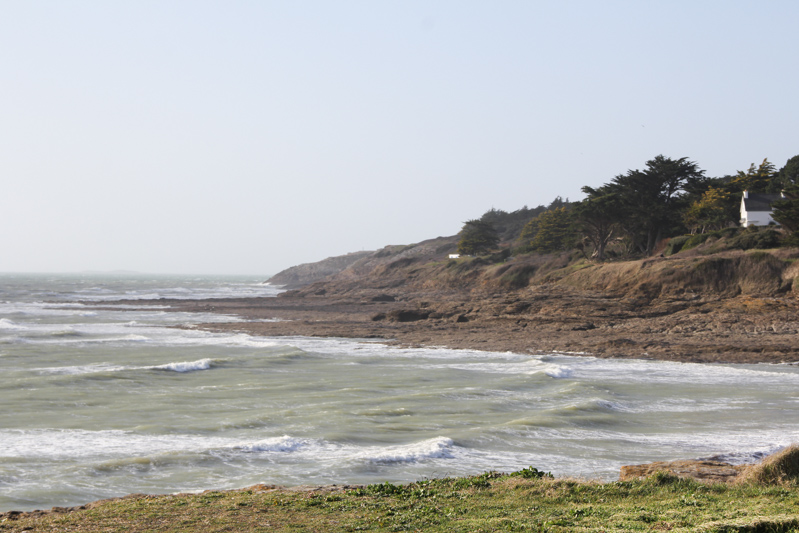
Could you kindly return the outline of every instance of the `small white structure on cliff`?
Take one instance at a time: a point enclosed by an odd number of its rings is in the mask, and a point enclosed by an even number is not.
[[[766,194],[750,193],[744,190],[741,203],[741,218],[740,222],[743,227],[754,226],[765,226],[776,223],[772,217],[772,203],[786,197],[782,194]]]

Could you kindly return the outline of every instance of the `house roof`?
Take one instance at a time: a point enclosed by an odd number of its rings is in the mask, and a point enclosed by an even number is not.
[[[782,198],[780,194],[763,194],[749,193],[747,198],[743,198],[744,207],[747,212],[760,211],[764,211],[768,212],[772,211],[772,203]]]

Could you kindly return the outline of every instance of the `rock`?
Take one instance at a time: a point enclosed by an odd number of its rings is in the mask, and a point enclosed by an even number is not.
[[[716,482],[728,483],[736,479],[748,465],[734,465],[725,462],[710,460],[678,460],[669,462],[656,462],[638,465],[622,466],[620,470],[620,481],[627,481],[647,477],[659,471],[663,471],[677,476],[681,478],[689,478],[705,482]]]
[[[410,322],[428,319],[431,311],[417,310],[400,309],[389,312],[387,316],[389,320],[399,322]]]

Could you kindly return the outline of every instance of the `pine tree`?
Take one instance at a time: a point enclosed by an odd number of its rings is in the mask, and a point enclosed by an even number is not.
[[[460,238],[458,245],[458,253],[464,255],[479,255],[489,252],[496,247],[499,241],[499,237],[497,232],[491,223],[480,220],[469,220],[464,225],[459,234]]]

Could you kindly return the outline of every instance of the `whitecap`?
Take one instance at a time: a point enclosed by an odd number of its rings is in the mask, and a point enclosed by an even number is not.
[[[570,368],[556,365],[547,365],[543,370],[542,368],[543,373],[552,378],[558,379],[570,377],[573,373]]]
[[[205,358],[200,360],[187,362],[178,362],[149,367],[148,368],[155,370],[164,370],[177,372],[181,373],[195,371],[212,369],[213,360],[209,358]]]
[[[28,329],[27,327],[17,324],[10,320],[3,318],[5,319],[0,319],[0,329],[9,330],[24,330]]]
[[[107,364],[109,363],[98,363],[100,364],[85,365],[54,367],[40,368],[35,370],[40,374],[67,375],[78,375],[108,372],[116,372],[128,369],[129,367]]]
[[[285,435],[285,436],[269,438],[250,443],[234,445],[233,448],[246,452],[292,452],[308,445],[307,439],[298,439]]]
[[[368,462],[381,464],[394,463],[409,463],[422,461],[426,459],[441,458],[449,458],[453,457],[452,450],[454,446],[454,442],[449,438],[439,436],[434,438],[415,443],[404,445],[393,446],[385,448],[377,448],[355,454]]]

